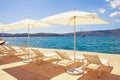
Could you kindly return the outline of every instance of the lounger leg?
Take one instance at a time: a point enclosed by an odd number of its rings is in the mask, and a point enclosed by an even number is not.
[[[39,67],[39,63],[40,64],[38,60],[37,59],[36,63]]]
[[[66,64],[65,68],[65,72],[66,72],[68,68]]]
[[[99,69],[98,78],[100,78],[101,73],[101,69],[100,71]]]
[[[57,60],[56,58],[56,62],[54,68],[56,68],[57,64],[59,60],[59,59],[56,55]]]
[[[53,67],[56,68],[58,61],[57,59],[55,66]]]
[[[36,60],[36,64],[39,66],[41,62],[42,59],[37,58]]]
[[[110,66],[110,62],[108,60],[108,66]]]

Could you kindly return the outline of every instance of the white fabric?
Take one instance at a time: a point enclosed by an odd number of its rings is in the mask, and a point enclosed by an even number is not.
[[[28,18],[17,22],[6,25],[6,27],[9,27],[11,29],[15,29],[28,28],[29,25],[29,28],[34,28],[32,27],[37,28],[39,28],[52,27],[51,25],[37,22],[34,20]]]
[[[100,60],[103,66],[104,65],[106,64],[110,61],[108,59],[100,59]]]
[[[100,18],[94,13],[90,13],[81,11],[73,10],[74,11],[64,12],[66,13],[57,14],[53,16],[52,16],[39,20],[39,22],[41,22],[53,24],[69,25],[74,25],[74,17],[76,17],[75,20],[76,25],[80,25],[83,24],[81,25],[86,24],[107,24],[109,23],[105,21]]]

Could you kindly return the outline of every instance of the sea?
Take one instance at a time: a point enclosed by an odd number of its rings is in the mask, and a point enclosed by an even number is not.
[[[79,51],[95,52],[105,53],[112,54],[120,54],[120,36],[84,36],[86,37],[77,36],[76,39],[76,50]],[[32,47],[43,48],[58,49],[73,50],[74,43],[73,45],[74,37],[72,36],[42,36],[38,37],[30,37],[30,46]],[[28,42],[28,37],[5,37],[6,45],[21,46],[27,46]]]

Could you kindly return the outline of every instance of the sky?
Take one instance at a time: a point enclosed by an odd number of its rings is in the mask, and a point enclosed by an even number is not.
[[[77,31],[85,31],[102,30],[107,30],[116,29],[120,29],[120,0],[0,0],[0,23],[4,23],[8,24],[12,23],[25,19],[29,17],[32,19],[39,20],[56,14],[65,12],[70,11],[74,9],[82,11],[94,13],[98,14],[99,17],[109,22],[111,24],[103,25],[90,25],[84,26],[86,25],[81,25],[77,26]],[[73,27],[64,26],[60,25],[58,25],[52,28],[49,28],[31,29],[31,33],[45,32],[46,33],[66,33],[73,32]],[[9,33],[26,33],[27,31],[27,29],[19,29],[21,30],[16,30],[6,31]]]

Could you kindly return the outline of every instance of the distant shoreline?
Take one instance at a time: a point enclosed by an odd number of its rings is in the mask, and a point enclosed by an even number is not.
[[[76,35],[79,36],[120,36],[120,29],[115,29],[113,30],[107,30],[93,31],[87,31],[81,32],[83,31],[76,32]],[[65,33],[61,34],[57,33],[32,33],[30,34],[31,38],[33,35],[34,37],[37,36],[73,36],[74,35],[73,31],[72,33]],[[4,33],[4,37],[27,37],[28,35],[28,33],[18,33],[12,34],[8,33]],[[0,38],[2,35],[2,33],[0,33]]]
[[[56,35],[58,36],[52,35],[48,35],[50,36],[41,35],[43,36],[29,36],[32,37],[71,37],[73,35],[66,36],[64,35],[60,36]],[[86,36],[83,37],[96,37],[97,36],[97,37],[110,36],[118,36],[119,38],[120,35],[99,35],[101,36],[96,35],[89,35],[91,36],[86,35]],[[27,36],[3,36],[6,37],[29,37]],[[76,37],[82,37],[78,35],[77,35]],[[1,37],[1,36],[0,35],[0,37]]]

